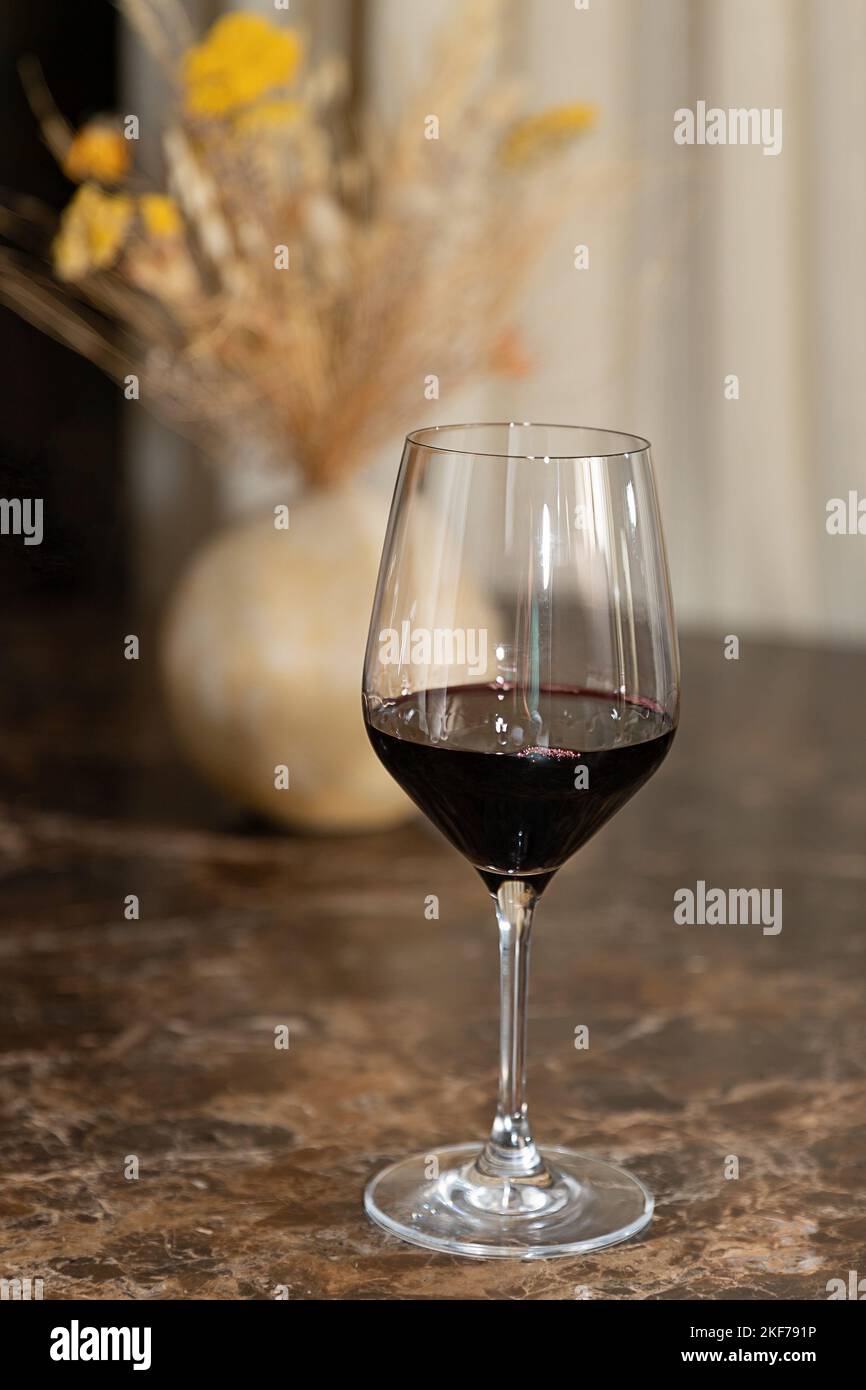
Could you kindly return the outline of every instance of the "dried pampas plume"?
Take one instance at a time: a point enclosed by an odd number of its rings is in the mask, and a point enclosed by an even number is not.
[[[149,188],[131,166],[131,145],[116,118],[99,118],[76,132],[58,112],[32,59],[22,65],[22,78],[47,143],[77,189],[53,231],[49,213],[24,198],[1,214],[0,229],[17,248],[0,249],[0,299],[122,381],[131,370],[142,378],[142,396],[223,460],[233,439],[254,440],[273,460],[299,468],[311,485],[332,486],[357,467],[376,444],[414,420],[429,372],[457,385],[489,370],[523,371],[525,362],[507,323],[516,295],[562,200],[553,153],[592,125],[593,110],[580,103],[520,118],[519,94],[497,74],[493,53],[505,22],[504,0],[463,0],[436,43],[424,81],[416,86],[396,128],[386,133],[366,120],[354,133],[340,105],[350,85],[345,65],[333,57],[309,67],[299,32],[247,12],[226,14],[197,42],[178,0],[120,0],[121,9],[168,77],[171,94],[163,129],[165,189]]]

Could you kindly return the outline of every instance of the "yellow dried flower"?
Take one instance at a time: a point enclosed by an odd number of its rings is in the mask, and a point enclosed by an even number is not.
[[[63,161],[63,169],[68,178],[76,182],[92,179],[104,184],[114,184],[120,181],[128,170],[131,162],[130,142],[125,139],[120,129],[110,121],[95,119],[83,126],[74,137]]]
[[[189,115],[203,117],[218,117],[231,114],[251,104],[270,91],[291,81],[301,61],[302,43],[296,31],[277,27],[262,17],[245,13],[230,13],[216,21],[201,44],[190,49],[184,57],[182,73],[185,107]]]
[[[520,165],[537,156],[548,153],[576,136],[592,128],[597,118],[597,108],[589,103],[574,103],[552,108],[519,123],[505,141],[502,151],[503,162],[509,166]]]
[[[302,110],[301,102],[289,99],[275,99],[258,103],[241,112],[232,123],[237,134],[248,135],[281,130],[284,126],[298,120]]]
[[[77,191],[63,213],[59,232],[53,244],[54,265],[59,277],[70,280],[78,279],[93,270],[104,269],[116,260],[127,234],[134,212],[134,201],[126,194],[105,192],[93,183],[85,183]]]
[[[139,200],[139,206],[144,227],[148,236],[156,240],[177,238],[183,230],[183,220],[175,200],[166,194],[143,194]]]

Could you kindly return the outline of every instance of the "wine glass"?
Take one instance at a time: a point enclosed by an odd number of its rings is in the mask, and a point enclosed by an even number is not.
[[[384,1229],[414,1244],[468,1256],[535,1258],[584,1252],[627,1239],[650,1222],[654,1200],[640,1179],[599,1158],[535,1144],[525,1097],[526,1016],[530,931],[537,902],[558,868],[614,814],[660,766],[672,742],[678,717],[679,675],[676,633],[649,443],[617,432],[569,426],[502,423],[432,427],[407,436],[384,545],[364,665],[363,707],[368,736],[383,765],[429,818],[478,871],[493,900],[499,932],[501,1009],[498,1105],[488,1141],[445,1146],[395,1163],[371,1179],[364,1196],[367,1213]]]

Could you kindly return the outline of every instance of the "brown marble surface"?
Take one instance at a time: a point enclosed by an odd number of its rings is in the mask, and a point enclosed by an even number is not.
[[[489,903],[474,873],[420,823],[391,834],[337,841],[290,839],[244,824],[174,764],[146,667],[118,659],[123,631],[62,612],[6,619],[0,797],[3,920],[0,932],[0,1274],[43,1278],[45,1298],[268,1299],[281,1284],[293,1299],[827,1298],[826,1281],[866,1269],[866,938],[866,751],[861,718],[866,656],[743,645],[739,662],[724,661],[721,640],[684,645],[684,722],[662,773],[552,883],[538,915],[531,1003],[530,1098],[538,1137],[626,1161],[657,1193],[657,1216],[642,1238],[587,1258],[531,1263],[461,1261],[404,1246],[370,1226],[360,1206],[364,1179],[389,1159],[439,1143],[483,1136],[492,1114],[497,1020],[496,940]],[[701,878],[711,886],[782,888],[783,932],[765,937],[758,926],[676,926],[672,894]],[[141,920],[124,920],[124,897],[140,896]],[[289,1024],[290,1050],[274,1050],[274,1026]],[[589,1050],[573,1048],[575,1025],[590,1026]],[[440,921],[425,921],[424,899],[439,895]],[[726,1155],[738,1156],[740,1178],[725,1180]],[[127,1155],[139,1159],[138,1180],[123,1177]]]

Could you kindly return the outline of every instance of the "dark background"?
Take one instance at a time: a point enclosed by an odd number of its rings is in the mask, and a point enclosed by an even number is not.
[[[0,536],[0,582],[4,596],[91,598],[105,606],[121,596],[125,578],[120,476],[119,390],[93,366],[0,305],[0,360],[3,364],[0,398],[0,496],[44,498],[44,544],[25,546],[20,537]],[[59,212],[74,191],[44,144],[23,88],[17,65],[23,54],[36,56],[60,111],[76,127],[92,115],[114,109],[117,98],[117,10],[103,0],[66,4],[53,0],[24,0],[0,7],[0,115],[4,137],[0,145],[0,202],[11,205],[17,193],[37,197]]]

